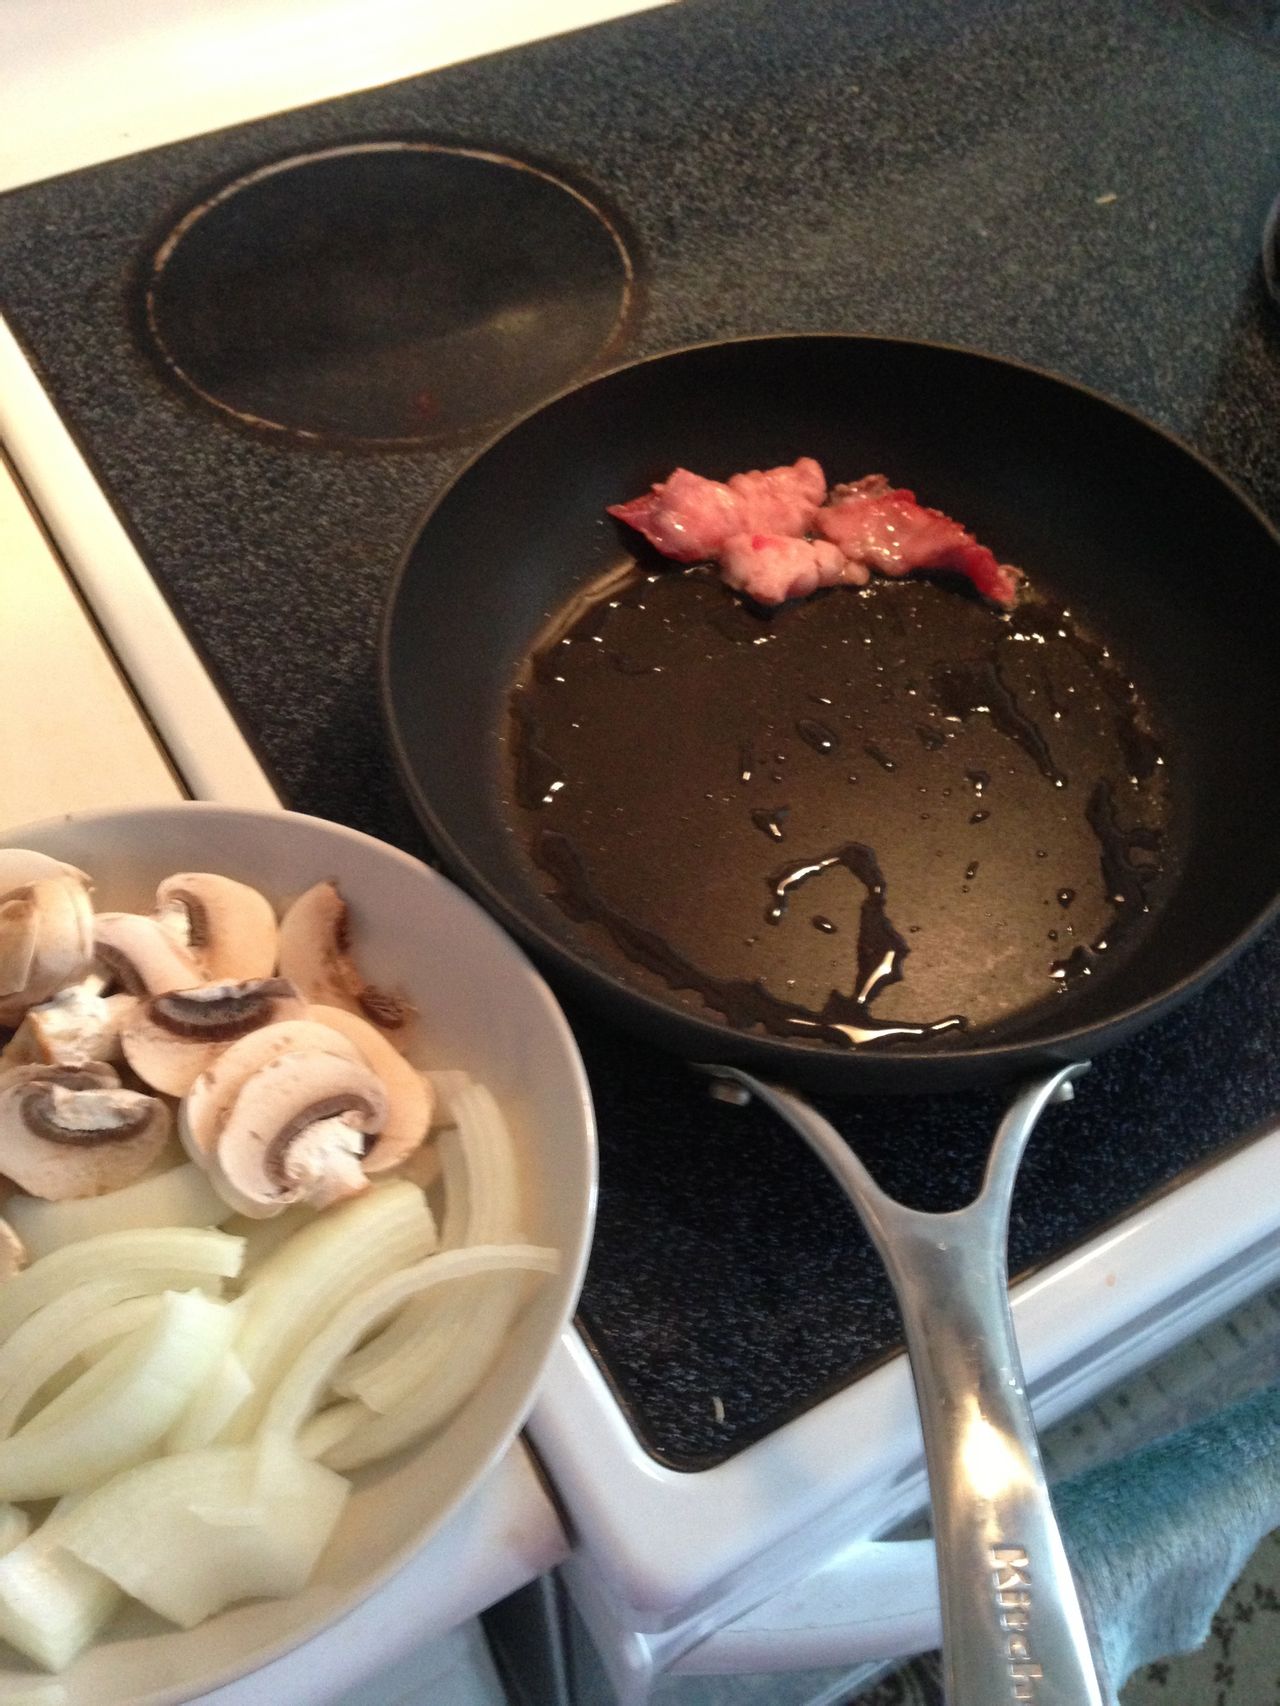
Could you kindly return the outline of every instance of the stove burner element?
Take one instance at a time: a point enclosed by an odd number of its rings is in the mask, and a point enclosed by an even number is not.
[[[490,153],[407,141],[338,147],[277,162],[237,179],[187,212],[150,259],[145,300],[146,325],[167,374],[237,420],[304,440],[407,444],[442,439],[518,414],[579,376],[618,340],[634,301],[634,272],[622,239],[608,216],[575,189],[538,168]]]

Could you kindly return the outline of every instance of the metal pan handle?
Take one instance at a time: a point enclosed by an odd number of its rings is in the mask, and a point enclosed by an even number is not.
[[[937,1549],[947,1699],[955,1706],[991,1706],[1000,1701],[1028,1701],[1040,1706],[1102,1706],[1103,1698],[1078,1598],[1049,1498],[1009,1310],[1006,1248],[1009,1208],[1017,1167],[1035,1124],[1049,1102],[1071,1095],[1071,1081],[1086,1068],[1073,1064],[1028,1087],[1015,1100],[997,1131],[981,1193],[970,1206],[949,1214],[930,1214],[906,1208],[882,1192],[838,1132],[799,1097],[732,1068],[716,1073],[747,1086],[802,1136],[847,1191],[883,1259],[899,1301],[921,1415]]]

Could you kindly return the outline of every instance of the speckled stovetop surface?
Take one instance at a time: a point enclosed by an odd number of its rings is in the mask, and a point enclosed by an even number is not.
[[[426,505],[472,448],[344,453],[255,438],[170,388],[135,340],[130,307],[137,263],[166,225],[210,184],[301,149],[357,137],[408,136],[470,144],[558,165],[623,212],[644,275],[645,301],[621,354],[631,356],[721,335],[783,329],[843,329],[940,338],[1027,359],[1089,382],[1196,442],[1280,518],[1280,324],[1263,305],[1256,255],[1260,224],[1280,182],[1280,60],[1171,1],[1008,0],[685,0],[685,4],[55,180],[0,200],[0,303],[291,803],[422,850],[382,745],[373,671],[382,588]],[[817,1163],[757,1113],[713,1105],[682,1068],[574,1013],[600,1106],[603,1183],[598,1233],[582,1320],[651,1450],[691,1468],[714,1462],[838,1386],[894,1345],[895,1317],[874,1257]],[[1055,1111],[1029,1152],[1015,1210],[1014,1266],[1043,1260],[1280,1110],[1280,936],[1272,935],[1191,1007],[1098,1065],[1072,1108]],[[999,1104],[994,1096],[847,1105],[837,1116],[887,1183],[919,1202],[955,1201],[976,1175]]]

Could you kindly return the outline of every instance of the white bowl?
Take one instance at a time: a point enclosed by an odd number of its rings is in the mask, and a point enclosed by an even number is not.
[[[315,1635],[370,1594],[431,1537],[509,1446],[529,1413],[549,1354],[572,1315],[587,1258],[595,1206],[595,1134],[589,1088],[573,1038],[552,994],[516,946],[473,901],[423,864],[363,834],[310,816],[192,804],[75,816],[0,833],[0,845],[30,847],[74,864],[92,875],[97,907],[149,911],[158,880],[176,871],[206,869],[244,880],[278,905],[320,880],[335,879],[350,904],[353,943],[364,974],[405,992],[421,1016],[407,1050],[420,1067],[460,1067],[490,1087],[511,1123],[523,1158],[527,1236],[562,1252],[562,1270],[537,1288],[497,1363],[465,1405],[434,1438],[353,1476],[355,1491],[311,1584],[297,1597],[234,1606],[191,1631],[180,1631],[140,1611],[128,1613],[60,1677],[66,1706],[174,1706],[235,1680]],[[35,1676],[26,1663],[0,1646],[0,1698]]]

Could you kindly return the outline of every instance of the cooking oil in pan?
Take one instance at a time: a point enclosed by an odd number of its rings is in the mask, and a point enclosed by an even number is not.
[[[610,574],[552,625],[513,687],[508,734],[509,814],[551,900],[584,927],[594,954],[627,980],[749,1029],[863,1046],[941,1033],[958,1042],[1070,992],[1130,949],[1151,922],[1166,851],[1169,789],[1161,735],[1124,667],[1077,616],[1029,590],[1008,616],[945,584],[916,579],[829,590],[767,612],[743,602],[705,569]]]

